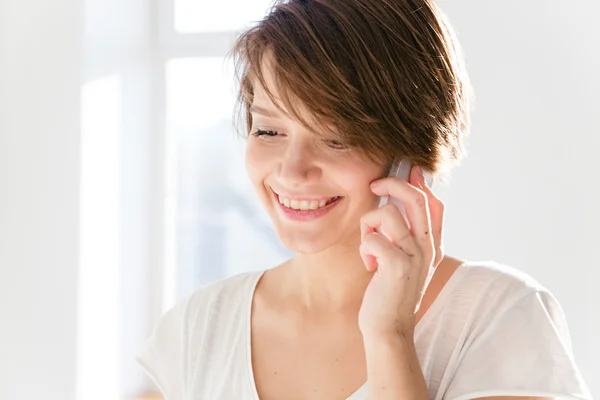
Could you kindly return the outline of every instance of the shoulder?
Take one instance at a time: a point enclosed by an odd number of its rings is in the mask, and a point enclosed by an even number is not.
[[[218,327],[215,323],[226,318],[230,320],[243,312],[245,303],[250,302],[253,286],[261,275],[263,271],[250,271],[215,281],[198,289],[188,296],[178,301],[162,315],[155,325],[149,342],[171,342],[180,338],[202,333],[207,326]]]
[[[457,269],[453,278],[454,282],[452,289],[453,295],[466,297],[473,301],[477,300],[477,304],[495,308],[499,311],[510,306],[524,297],[534,293],[543,293],[551,296],[549,290],[533,277],[526,273],[514,267],[492,261],[467,261]]]
[[[260,270],[246,272],[223,278],[199,288],[186,298],[178,302],[173,308],[181,308],[187,319],[192,323],[205,313],[218,310],[237,308],[244,306],[249,301],[256,283],[264,271]]]
[[[245,305],[250,303],[253,286],[261,275],[263,271],[251,271],[215,281],[198,289],[191,295],[179,301],[160,317],[155,325],[150,336],[142,346],[136,357],[137,361],[158,386],[166,398],[183,398],[192,372],[203,355],[212,354],[211,351],[219,341],[232,337],[224,332],[240,331],[244,320],[243,315],[247,309]]]
[[[191,304],[221,297],[228,294],[239,291],[244,288],[250,288],[263,273],[263,270],[257,270],[240,273],[229,277],[219,279],[201,287],[196,290],[183,301],[187,301]]]
[[[556,334],[566,346],[570,347],[570,336],[563,308],[552,292],[533,277],[511,266],[490,261],[479,262],[466,262],[455,272],[440,308],[441,313],[434,328],[455,330],[458,338],[460,333],[465,334],[462,338],[466,344],[490,339],[494,336],[507,338],[512,336],[515,343],[527,339],[542,338]]]
[[[449,348],[444,364],[453,373],[453,378],[445,390],[449,399],[468,399],[492,396],[526,396],[534,394],[539,396],[586,399],[591,398],[574,361],[568,326],[561,306],[552,293],[531,276],[512,267],[493,262],[468,262],[459,269],[442,314],[440,329],[444,329],[446,340],[442,343]]]
[[[511,266],[493,261],[465,261],[456,272],[462,273],[462,279],[471,283],[485,286],[489,288],[493,287],[502,288],[508,290],[525,290],[529,289],[536,290],[541,290],[546,289],[535,278],[520,270]]]
[[[429,332],[441,330],[447,333],[446,338],[453,337],[453,340],[470,340],[479,335],[489,331],[496,322],[512,318],[516,318],[516,314],[532,315],[547,310],[559,319],[562,319],[562,310],[551,292],[530,275],[513,267],[493,261],[466,261],[456,270],[438,296],[431,308],[429,316],[425,315],[423,329]]]

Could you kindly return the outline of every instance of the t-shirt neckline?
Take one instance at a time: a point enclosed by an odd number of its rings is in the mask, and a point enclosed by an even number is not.
[[[251,392],[252,400],[260,400],[256,386],[252,364],[251,353],[251,312],[253,299],[257,285],[263,275],[268,269],[256,271],[253,282],[251,281],[249,297],[247,304],[248,309],[245,315],[245,326],[246,370],[248,375]],[[455,270],[440,291],[429,308],[421,318],[415,327],[415,338],[417,338],[422,328],[438,311],[443,304],[443,298],[449,295],[453,287],[457,284],[459,280],[458,276],[462,273],[467,262],[463,261]],[[366,393],[368,380],[348,397],[344,400],[362,400],[367,397],[358,397]]]

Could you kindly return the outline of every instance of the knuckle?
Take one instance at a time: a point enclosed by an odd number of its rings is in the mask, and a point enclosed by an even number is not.
[[[361,224],[366,224],[373,219],[373,216],[376,211],[377,210],[370,210],[363,214],[360,219]]]
[[[366,224],[366,223],[368,216],[369,213],[368,212],[364,214],[360,217],[360,224],[362,225]]]
[[[365,236],[363,240],[364,244],[368,245],[366,246],[371,246],[375,243],[377,242],[377,235],[374,233],[370,233]]]
[[[414,237],[408,229],[406,229],[399,235],[398,240],[399,242],[403,242],[410,238]]]
[[[413,204],[417,206],[418,207],[426,207],[428,201],[427,197],[425,193],[421,191],[417,191],[419,192],[416,192],[413,198]]]

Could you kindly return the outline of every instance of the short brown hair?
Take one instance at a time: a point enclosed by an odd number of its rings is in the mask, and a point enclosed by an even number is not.
[[[275,105],[283,111],[266,85],[262,69],[264,56],[269,51],[272,55],[274,77],[282,102],[293,117],[316,132],[330,125],[343,144],[363,150],[371,160],[384,164],[400,156],[434,173],[437,179],[445,180],[446,172],[461,159],[465,152],[464,139],[470,128],[470,107],[472,92],[460,46],[447,18],[432,0],[289,0],[275,2],[264,19],[240,35],[232,50],[239,88],[237,107],[237,117],[244,113],[247,131],[251,129],[252,122],[249,108],[253,100],[253,83],[257,78]],[[311,128],[311,122],[301,118],[294,104],[299,101],[319,123],[320,129]]]

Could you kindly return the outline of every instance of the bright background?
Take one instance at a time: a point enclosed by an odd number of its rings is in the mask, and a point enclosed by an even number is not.
[[[239,29],[262,17],[269,2],[256,0],[0,0],[0,399],[115,400],[136,397],[154,388],[135,363],[135,354],[163,312],[203,284],[244,271],[271,267],[289,255],[281,248],[247,181],[243,167],[243,144],[231,131],[232,84],[230,67],[222,61]],[[597,22],[600,3],[590,0],[545,0],[489,2],[464,0],[440,2],[459,33],[477,96],[468,156],[447,187],[436,187],[448,206],[446,241],[448,253],[461,258],[498,261],[526,271],[554,293],[563,306],[570,328],[576,360],[593,394],[600,395],[600,304],[598,248],[600,219],[598,149],[600,145],[600,26]]]

